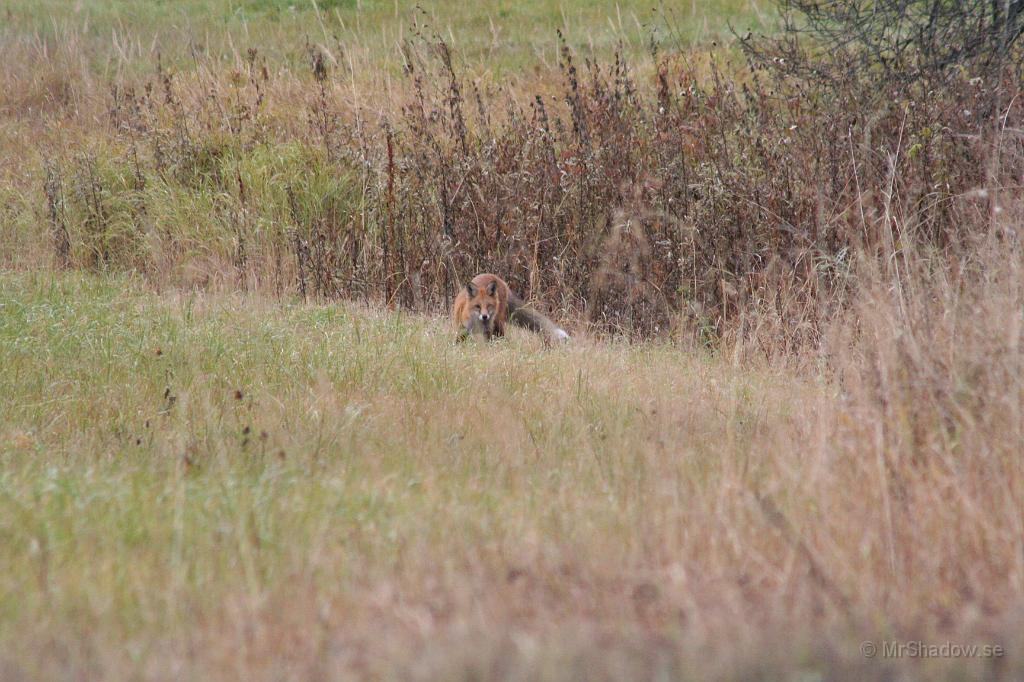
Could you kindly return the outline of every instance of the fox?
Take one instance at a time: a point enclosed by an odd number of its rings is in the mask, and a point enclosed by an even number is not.
[[[552,341],[563,342],[570,338],[568,333],[544,315],[526,305],[524,301],[513,292],[501,277],[490,273],[481,273],[472,278],[460,291],[454,300],[452,316],[458,330],[457,342],[463,341],[472,335],[481,337],[488,341],[503,336],[508,322],[545,335]]]

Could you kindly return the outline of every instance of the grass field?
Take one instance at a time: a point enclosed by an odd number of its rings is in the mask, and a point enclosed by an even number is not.
[[[173,674],[273,679],[278,668],[304,680],[316,670],[393,675],[404,668],[459,677],[483,666],[512,666],[561,676],[577,645],[594,671],[636,665],[657,651],[652,670],[679,671],[678,653],[654,640],[676,638],[686,619],[712,634],[726,604],[690,603],[684,616],[670,594],[704,582],[702,565],[736,557],[735,579],[754,568],[741,548],[750,542],[767,551],[776,542],[749,534],[708,545],[713,528],[751,504],[729,491],[758,481],[765,441],[796,436],[790,430],[826,393],[824,387],[787,381],[772,372],[743,371],[668,347],[591,344],[549,351],[524,334],[498,346],[455,347],[447,324],[341,306],[291,306],[233,297],[155,296],[122,279],[5,275],[0,282],[0,389],[7,405],[0,421],[0,564],[0,650],[9,672],[47,679],[61,674],[124,678]],[[616,641],[612,652],[595,651],[590,638],[605,630]],[[565,652],[545,639],[547,631],[569,639]],[[709,554],[687,556],[690,546],[705,546]]]
[[[1016,446],[975,423],[959,436],[967,443],[986,442],[986,456],[965,458],[954,470],[930,472],[880,460],[907,446],[879,444],[872,423],[890,423],[885,442],[897,443],[916,429],[908,403],[891,422],[856,391],[841,396],[824,373],[770,368],[657,344],[616,344],[580,338],[568,348],[550,349],[521,333],[498,345],[456,346],[442,321],[341,305],[289,305],[248,296],[150,293],[136,281],[110,277],[5,274],[0,279],[0,567],[0,666],[6,679],[567,679],[885,679],[893,673],[981,677],[1016,668],[1018,657],[874,661],[861,656],[862,640],[903,639],[998,645],[1013,653],[1020,640],[980,616],[1017,591],[1024,572],[1015,516]],[[891,501],[889,476],[899,477],[903,500]]]
[[[488,2],[481,5],[453,2],[414,2],[407,0],[190,0],[184,2],[79,0],[75,2],[15,0],[7,6],[7,35],[16,39],[55,40],[72,33],[86,44],[96,69],[117,69],[152,60],[158,51],[166,61],[188,63],[194,50],[217,57],[236,57],[255,44],[277,61],[304,62],[307,42],[332,49],[339,60],[369,58],[376,67],[397,67],[401,42],[419,32],[444,37],[470,69],[508,74],[539,64],[557,64],[556,30],[561,30],[575,46],[605,56],[621,43],[629,54],[644,53],[651,38],[689,48],[730,37],[730,24],[740,31],[770,27],[775,11],[769,3],[752,0],[715,0],[711,2],[664,3],[627,0],[613,2],[533,0]]]
[[[853,79],[831,91],[744,66],[727,27],[773,30],[775,5],[752,0],[674,3],[530,0],[481,3],[348,0],[9,0],[0,10],[0,516],[0,682],[30,680],[788,680],[1011,680],[1024,678],[1024,217],[1020,82],[987,89],[965,76],[940,92],[890,101]],[[497,270],[574,335],[555,347],[518,329],[496,344],[456,344],[446,305],[468,271]],[[934,655],[891,652],[896,645],[947,647]]]

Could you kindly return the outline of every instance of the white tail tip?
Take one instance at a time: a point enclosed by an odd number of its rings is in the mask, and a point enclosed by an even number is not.
[[[566,331],[558,327],[554,332],[554,338],[559,341],[564,341],[569,340],[570,336]]]

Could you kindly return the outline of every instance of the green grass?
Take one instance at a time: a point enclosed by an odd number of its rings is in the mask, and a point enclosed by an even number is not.
[[[856,391],[839,396],[822,373],[772,369],[661,344],[628,344],[577,338],[566,347],[550,348],[525,332],[491,344],[455,344],[449,321],[345,305],[271,301],[255,296],[174,292],[158,295],[131,277],[36,272],[0,275],[0,673],[11,679],[542,679],[751,679],[886,679],[900,669],[911,679],[990,678],[997,665],[1020,671],[1018,629],[976,630],[973,601],[955,592],[965,579],[989,586],[992,606],[1016,593],[1004,566],[1018,564],[1013,490],[979,485],[993,467],[1018,480],[1007,439],[991,439],[985,460],[965,458],[957,480],[904,467],[892,475],[874,454],[873,404]],[[1008,659],[874,661],[859,654],[863,639],[1003,644]],[[891,510],[889,476],[900,475],[915,511]],[[961,560],[978,576],[960,579],[941,568]],[[909,443],[914,425],[892,422],[893,437]],[[964,527],[982,513],[985,525]]]
[[[399,612],[373,618],[362,611],[373,589],[405,603],[451,600],[449,608],[482,625],[511,606],[505,575],[526,570],[548,584],[534,605],[557,623],[577,610],[571,594],[588,580],[643,579],[651,500],[675,498],[722,477],[722,461],[714,454],[726,431],[734,452],[743,453],[766,414],[789,409],[759,407],[752,397],[773,378],[747,373],[743,377],[667,347],[606,345],[547,350],[525,333],[491,346],[455,346],[447,322],[329,305],[274,304],[254,299],[182,294],[156,297],[126,278],[5,274],[0,280],[0,541],[0,661],[33,676],[80,669],[120,677],[142,674],[146,665],[186,656],[187,647],[225,627],[260,621],[276,633],[294,619],[312,628],[319,607],[351,619],[325,628],[336,634],[380,629],[382,643],[402,649],[409,641]],[[725,412],[714,425],[700,424],[706,409],[674,394],[705,395],[712,384],[723,394],[711,402]],[[218,659],[208,650],[192,660],[196,672],[216,673]],[[390,663],[400,667],[404,658],[389,648]],[[39,646],[55,641],[63,657]],[[673,442],[672,459],[656,454]]]
[[[428,36],[438,34],[450,41],[459,58],[476,68],[509,72],[539,62],[557,62],[556,29],[561,29],[572,45],[606,56],[621,42],[629,53],[643,52],[652,34],[664,42],[685,47],[728,38],[730,21],[739,31],[770,26],[774,12],[771,5],[753,0],[718,0],[680,4],[632,0],[589,2],[582,0],[503,0],[482,6],[470,3],[375,0],[322,0],[315,5],[309,0],[185,0],[177,3],[158,0],[82,0],[73,3],[60,0],[14,0],[9,5],[8,36],[40,35],[55,38],[69,29],[83,36],[98,67],[109,69],[112,62],[130,64],[141,57],[151,61],[158,51],[164,59],[189,63],[192,46],[215,56],[231,56],[256,46],[275,61],[285,58],[298,63],[305,61],[306,42],[327,46],[342,61],[349,50],[365,51],[378,61],[397,61],[399,43],[417,30]]]

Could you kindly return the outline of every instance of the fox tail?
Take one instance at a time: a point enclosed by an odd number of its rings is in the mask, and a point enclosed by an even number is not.
[[[565,341],[570,338],[568,333],[544,315],[528,306],[521,298],[510,292],[508,303],[509,319],[514,324],[538,333],[545,334],[553,341]]]

